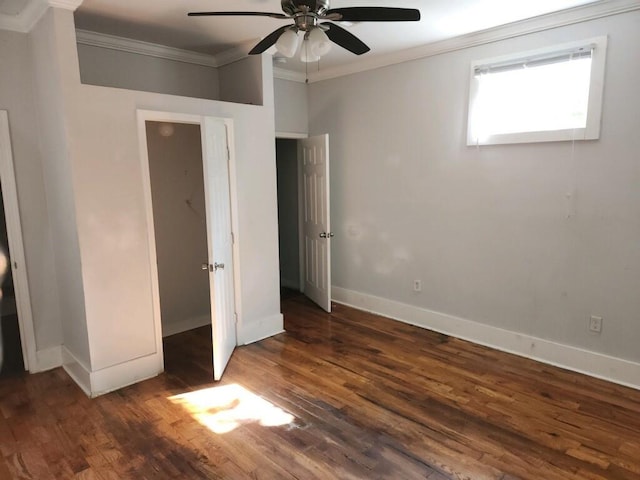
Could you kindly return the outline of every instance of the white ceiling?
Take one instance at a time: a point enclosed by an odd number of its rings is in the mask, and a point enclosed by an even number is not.
[[[241,46],[247,51],[262,38],[281,26],[286,25],[288,21],[262,17],[187,17],[187,13],[193,11],[246,11],[281,12],[280,0],[84,0],[75,13],[76,28],[213,55]],[[421,22],[360,23],[343,26],[371,47],[371,51],[359,57],[335,45],[331,52],[320,60],[323,68],[330,68],[364,62],[400,51],[558,11],[588,4],[606,3],[611,0],[332,0],[330,7],[335,8],[357,6],[381,6],[415,8],[421,11]],[[78,2],[83,0],[0,0],[0,17],[16,15],[31,2],[53,3]],[[278,67],[301,71],[304,65],[298,60],[287,60],[287,64]]]

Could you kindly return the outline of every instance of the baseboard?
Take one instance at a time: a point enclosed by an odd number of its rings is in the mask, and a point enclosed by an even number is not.
[[[613,357],[517,332],[507,330],[398,302],[333,286],[332,291],[332,301],[424,328],[552,365],[616,383],[636,389],[640,389],[640,364],[619,358]]]
[[[175,322],[168,322],[162,325],[162,336],[166,337],[180,333],[211,324],[211,319],[210,315],[202,315],[204,316],[194,317],[188,319]]]
[[[237,341],[238,345],[247,345],[284,332],[283,314],[277,314],[257,321],[253,321],[247,328],[238,327],[238,337]]]
[[[63,368],[67,373],[84,392],[87,396],[91,396],[91,373],[89,368],[87,367],[80,361],[64,346],[61,347],[62,352]]]
[[[96,397],[153,377],[162,372],[162,355],[157,353],[129,361],[97,371],[92,371],[75,357],[72,353],[63,346],[62,348],[63,366],[65,370],[81,389],[90,397]]]
[[[161,354],[156,353],[135,359],[97,371],[91,372],[91,397],[96,397],[159,375],[163,370],[163,359]]]
[[[62,366],[63,363],[62,346],[54,346],[56,347],[51,347],[41,350],[36,351],[36,365],[30,369],[30,373],[37,373],[47,371]]]

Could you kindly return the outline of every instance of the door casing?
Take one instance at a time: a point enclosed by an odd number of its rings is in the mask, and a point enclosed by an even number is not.
[[[234,295],[235,311],[239,322],[241,318],[240,285],[240,276],[238,242],[238,231],[236,177],[233,124],[232,119],[164,111],[138,110],[137,117],[139,144],[146,212],[149,260],[151,279],[152,302],[157,356],[159,364],[159,371],[164,371],[164,360],[162,338],[162,330],[157,259],[152,200],[151,180],[146,135],[146,121],[196,124],[200,126],[201,132],[205,132],[206,119],[224,122],[228,133],[229,163],[229,182],[231,213],[231,228],[235,240],[233,244]]]

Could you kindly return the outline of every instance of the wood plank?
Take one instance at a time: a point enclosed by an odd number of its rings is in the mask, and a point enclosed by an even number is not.
[[[300,296],[291,295],[282,303],[287,333],[236,350],[221,384],[212,383],[211,329],[201,328],[164,339],[166,374],[93,400],[86,397],[62,369],[35,375],[12,377],[0,381],[0,479],[234,479],[398,479],[585,480],[640,479],[640,392],[338,305],[332,314],[325,313]],[[212,402],[195,416],[187,404],[174,401],[171,397],[208,388],[214,397],[218,387],[238,385],[248,398],[260,398],[272,406],[261,413],[242,411],[243,398]],[[228,433],[215,433],[208,426],[216,414],[228,422]],[[273,413],[292,415],[293,421],[280,424],[274,421]]]

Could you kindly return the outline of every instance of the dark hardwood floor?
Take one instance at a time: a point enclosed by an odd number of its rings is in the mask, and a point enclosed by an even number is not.
[[[0,382],[0,479],[294,479],[533,479],[537,480],[596,479],[640,479],[640,392],[503,353],[337,305],[332,316],[318,310],[302,297],[290,295],[283,303],[287,333],[236,350],[221,384],[212,384],[210,330],[203,328],[166,339],[166,374],[93,400],[86,398],[61,369],[42,374],[5,379]]]

